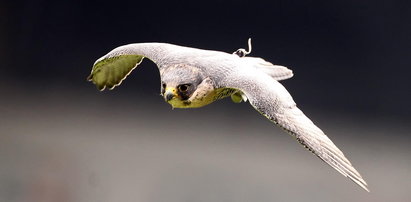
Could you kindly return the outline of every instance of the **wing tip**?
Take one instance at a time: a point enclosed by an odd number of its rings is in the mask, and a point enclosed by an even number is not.
[[[86,79],[86,81],[92,82],[93,80],[93,74],[91,73]]]
[[[366,191],[369,192],[370,192],[370,188],[369,190],[368,186],[366,182],[362,180],[363,181],[357,181],[352,179],[353,181]]]
[[[104,91],[106,87],[105,85],[99,85],[93,80],[94,76],[93,78],[94,74],[92,72],[86,79],[86,81],[91,82],[94,84],[95,84],[96,88],[100,91]]]
[[[357,177],[352,177],[354,176],[347,175],[348,178],[358,185],[365,190],[365,191],[370,192],[370,188],[369,190],[368,185],[366,182],[361,176]]]

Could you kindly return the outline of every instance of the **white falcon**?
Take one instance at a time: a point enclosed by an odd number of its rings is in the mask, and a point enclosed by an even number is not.
[[[162,43],[138,43],[121,46],[114,49],[95,62],[88,80],[93,82],[99,90],[112,89],[117,86],[146,58],[157,64],[161,79],[161,94],[168,103],[174,108],[192,108],[201,107],[211,103],[216,100],[230,96],[234,102],[248,101],[260,113],[287,132],[306,148],[339,172],[353,181],[368,192],[367,184],[345,156],[325,134],[300,110],[287,90],[277,81],[292,78],[293,72],[284,66],[274,65],[260,58],[245,56],[251,52],[251,43],[249,39],[249,52],[241,48],[232,54],[218,51],[205,50]]]

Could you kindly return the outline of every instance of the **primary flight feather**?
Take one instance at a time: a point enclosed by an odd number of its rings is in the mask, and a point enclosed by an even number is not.
[[[256,110],[290,134],[300,143],[310,151],[339,172],[353,181],[364,189],[368,191],[367,184],[344,155],[324,133],[321,129],[316,126],[297,106],[290,94],[278,81],[293,77],[292,71],[285,67],[272,64],[260,58],[245,56],[251,52],[241,48],[232,54],[218,51],[205,50],[162,43],[137,43],[118,47],[102,57],[95,62],[88,80],[93,82],[99,90],[112,89],[120,84],[145,57],[157,64],[161,79],[161,94],[167,102],[175,108],[190,108],[201,107],[223,98],[230,96],[234,102],[248,101]],[[252,46],[249,39],[249,49]]]

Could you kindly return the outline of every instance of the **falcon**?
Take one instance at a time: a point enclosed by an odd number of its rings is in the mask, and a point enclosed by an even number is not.
[[[229,97],[236,103],[248,101],[257,111],[288,133],[307,149],[336,170],[353,181],[367,191],[368,187],[365,181],[342,152],[296,105],[291,95],[279,81],[293,77],[293,71],[283,66],[275,65],[260,58],[247,56],[251,51],[251,40],[248,39],[248,51],[244,49],[239,49],[232,54],[218,51],[206,50],[163,43],[137,43],[121,46],[114,49],[95,62],[88,80],[94,83],[100,91],[117,87],[146,57],[158,66],[161,80],[161,94],[166,102],[174,108],[196,108],[205,106],[217,100]]]

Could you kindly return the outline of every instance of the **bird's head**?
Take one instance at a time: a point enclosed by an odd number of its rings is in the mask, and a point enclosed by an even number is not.
[[[164,97],[165,101],[172,105],[175,108],[187,108],[192,107],[191,105],[192,99],[189,99],[193,96],[204,79],[202,72],[197,68],[192,66],[186,65],[173,65],[165,68],[161,70],[161,95]]]

